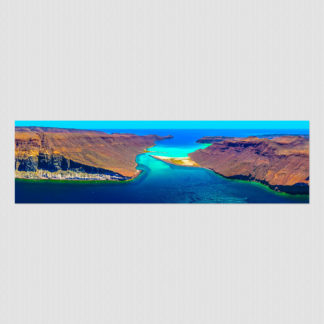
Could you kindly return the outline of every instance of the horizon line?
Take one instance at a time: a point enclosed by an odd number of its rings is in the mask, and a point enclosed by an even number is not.
[[[292,129],[293,130],[309,130],[309,126],[310,122],[305,120],[285,121],[284,120],[260,121],[255,120],[251,121],[232,121],[228,120],[218,121],[203,120],[199,121],[188,120],[180,121],[173,121],[163,120],[159,121],[155,120],[140,121],[131,120],[119,121],[115,120],[111,121],[72,121],[66,120],[50,121],[46,120],[42,121],[28,120],[30,121],[22,120],[15,120],[15,127],[50,127],[63,128],[86,129],[94,129],[98,130],[103,129],[117,129],[115,130],[128,129],[211,129],[209,130],[217,129],[222,130],[235,129],[256,130],[269,129],[273,130],[277,129],[286,130]]]

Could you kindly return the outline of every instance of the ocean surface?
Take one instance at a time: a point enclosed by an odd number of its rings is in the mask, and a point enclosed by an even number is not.
[[[164,135],[174,135],[173,139],[158,141],[156,146],[150,148],[148,152],[137,156],[138,169],[143,172],[133,181],[121,183],[113,183],[101,181],[92,182],[86,181],[26,180],[15,179],[15,195],[16,203],[309,203],[309,197],[302,195],[292,195],[276,192],[261,184],[244,181],[227,179],[214,173],[213,171],[201,168],[174,166],[155,159],[150,155],[160,155],[176,157],[184,157],[195,150],[208,146],[208,144],[200,144],[195,141],[204,136],[233,136],[242,137],[254,135],[268,137],[279,134],[308,135],[308,131],[302,130],[198,130],[161,129],[133,130],[102,130],[108,133],[129,133],[141,135],[151,134]]]

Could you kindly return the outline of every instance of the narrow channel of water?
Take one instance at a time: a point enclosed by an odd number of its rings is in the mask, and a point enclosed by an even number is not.
[[[176,166],[155,159],[150,155],[160,155],[176,157],[183,157],[199,148],[203,148],[207,144],[199,144],[195,141],[204,136],[216,135],[229,136],[246,136],[253,135],[278,134],[278,129],[274,132],[270,130],[254,131],[252,135],[250,131],[234,131],[196,130],[123,130],[123,132],[136,133],[140,135],[149,134],[165,135],[170,134],[175,137],[169,140],[159,141],[156,146],[150,148],[150,152],[144,153],[137,157],[138,169],[142,171],[141,175],[133,181],[125,183],[119,183],[72,181],[68,182],[41,180],[37,181],[23,180],[16,180],[15,186],[16,202],[21,203],[308,203],[308,196],[298,196],[279,193],[271,190],[263,185],[243,181],[231,180],[224,178],[207,169],[190,167]],[[289,130],[290,134],[298,134],[299,130],[293,131]],[[279,134],[287,134],[283,129]],[[115,130],[106,132],[119,132]]]

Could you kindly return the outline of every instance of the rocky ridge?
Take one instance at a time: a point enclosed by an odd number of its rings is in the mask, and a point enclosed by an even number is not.
[[[212,143],[212,145],[204,149],[201,149],[189,154],[190,158],[201,166],[208,168],[225,177],[229,178],[256,181],[265,184],[275,190],[295,194],[309,194],[309,138],[306,136],[287,136],[289,135],[270,138],[259,138],[254,136],[243,138],[205,137],[197,141],[201,143]]]
[[[70,179],[127,180],[135,177],[140,173],[136,168],[136,156],[149,147],[155,145],[155,141],[172,138],[172,136],[161,137],[156,135],[152,135],[140,136],[132,134],[109,134],[99,131],[55,128],[33,127],[15,127],[15,165],[16,177],[24,178],[45,179]]]

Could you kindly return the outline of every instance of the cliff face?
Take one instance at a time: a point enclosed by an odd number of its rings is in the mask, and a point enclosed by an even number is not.
[[[204,143],[214,143],[205,149],[198,150],[190,154],[191,159],[198,163],[200,166],[208,168],[226,177],[239,179],[252,180],[263,183],[276,190],[291,193],[301,193],[305,194],[309,193],[309,138],[301,136],[279,136],[271,139],[254,137],[242,138],[234,138],[208,137],[200,139],[199,142]]]
[[[135,177],[138,173],[135,160],[137,155],[141,153],[147,148],[154,145],[155,141],[170,138],[170,136],[162,137],[155,135],[140,136],[131,134],[107,134],[103,132],[82,130],[51,128],[31,127],[15,127],[15,164],[16,176],[20,176],[27,172],[30,174],[44,174],[48,175],[60,173],[61,175],[65,173],[76,174],[80,173],[94,175],[106,175],[105,179],[123,180]]]

